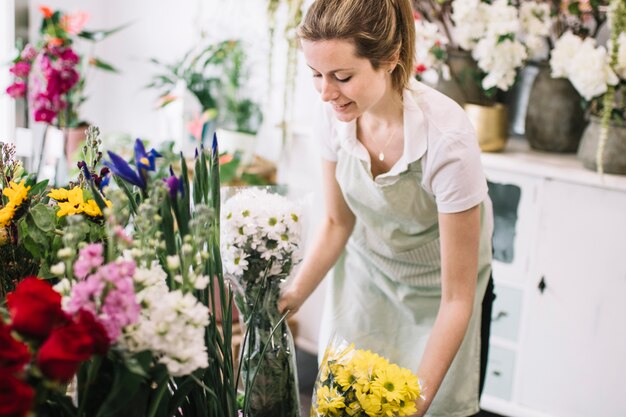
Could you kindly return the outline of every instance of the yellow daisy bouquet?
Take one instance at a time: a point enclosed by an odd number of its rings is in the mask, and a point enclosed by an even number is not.
[[[403,368],[368,350],[356,349],[352,343],[332,341],[328,347],[321,364],[312,400],[311,417],[384,417],[409,416],[417,412],[416,403],[421,391],[418,379],[410,370]]]

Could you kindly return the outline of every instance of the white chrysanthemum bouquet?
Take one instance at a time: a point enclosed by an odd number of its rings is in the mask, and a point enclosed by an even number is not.
[[[281,315],[277,308],[281,285],[301,258],[301,210],[299,205],[278,194],[270,192],[269,188],[252,188],[226,189],[235,194],[226,200],[222,208],[221,243],[225,274],[232,280],[235,291],[235,301],[239,309],[246,327],[246,334],[242,348],[241,364],[244,386],[244,411],[258,417],[293,417],[299,415],[299,403],[293,339],[285,320],[286,315]]]
[[[356,349],[354,345],[343,341],[333,340],[328,346],[321,364],[312,401],[311,417],[383,417],[408,416],[417,412],[416,402],[420,396],[421,388],[417,377],[410,370],[403,368],[368,350]]]

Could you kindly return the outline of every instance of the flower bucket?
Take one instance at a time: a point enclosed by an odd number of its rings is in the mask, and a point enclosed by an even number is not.
[[[626,125],[610,121],[608,131],[608,136],[603,155],[603,167],[604,173],[622,175],[626,175]],[[601,131],[601,123],[600,119],[596,117],[592,117],[589,124],[585,130],[582,137],[577,156],[585,168],[592,170],[597,170],[597,149]]]
[[[467,103],[463,106],[467,115],[475,129],[481,150],[485,152],[498,152],[505,148],[508,138],[508,120],[506,107],[500,103],[490,106],[486,106],[475,104]]]
[[[249,165],[252,161],[256,144],[256,136],[251,134],[235,131],[221,129],[217,129],[216,133],[219,141],[220,152],[225,152],[233,154],[239,151],[242,165]]]

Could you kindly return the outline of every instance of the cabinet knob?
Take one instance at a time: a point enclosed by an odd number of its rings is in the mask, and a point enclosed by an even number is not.
[[[547,287],[547,285],[545,281],[545,277],[543,276],[542,276],[540,281],[538,285],[538,289],[542,295]]]

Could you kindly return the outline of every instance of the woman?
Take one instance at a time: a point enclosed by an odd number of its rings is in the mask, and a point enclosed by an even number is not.
[[[282,295],[278,308],[295,312],[334,265],[334,273],[328,287],[320,340],[322,352],[332,332],[362,348],[370,349],[417,373],[423,388],[423,399],[418,405],[418,415],[455,417],[474,415],[478,410],[481,351],[481,311],[491,270],[491,208],[475,134],[462,109],[448,98],[412,79],[415,36],[412,9],[409,0],[315,0],[298,31],[302,49],[324,106],[316,139],[322,141],[323,173],[326,213],[318,235],[296,277]]]

